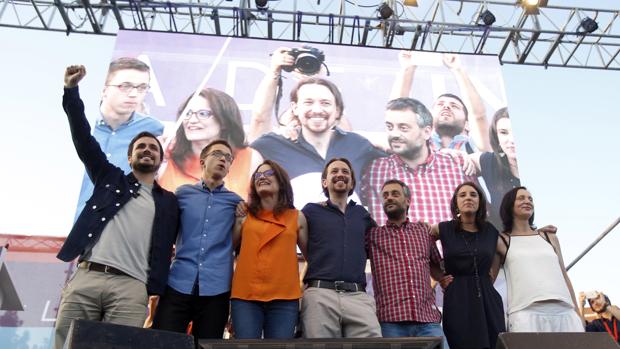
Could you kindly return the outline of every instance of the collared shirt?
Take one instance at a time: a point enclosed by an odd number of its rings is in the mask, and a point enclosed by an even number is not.
[[[413,169],[408,166],[398,155],[394,154],[387,157],[376,159],[369,167],[362,180],[362,192],[373,218],[381,225],[385,224],[386,220],[383,210],[381,189],[384,182],[390,179],[399,179],[409,186],[412,195],[408,217],[412,222],[423,221],[433,224],[452,219],[450,208],[450,201],[456,187],[465,181],[474,181],[472,177],[465,176],[462,170],[462,164],[452,159],[449,155],[438,152],[431,151],[426,162]]]
[[[365,208],[351,200],[347,205],[344,213],[329,200],[321,203],[309,203],[302,210],[306,218],[308,226],[308,268],[303,282],[311,280],[320,280],[353,282],[366,285],[365,270],[367,256],[365,246],[365,235],[375,224]]]
[[[305,140],[301,132],[297,140],[292,141],[281,135],[272,132],[262,136],[252,143],[251,147],[260,152],[264,159],[269,159],[277,162],[284,167],[291,179],[312,172],[322,172],[327,161],[333,158],[340,157],[347,158],[352,164],[354,173],[360,176],[364,168],[373,160],[386,154],[372,145],[367,139],[356,133],[344,131],[336,127],[331,138],[325,159],[320,155],[312,145]]]
[[[430,228],[422,223],[412,223],[408,221],[399,226],[389,223],[383,226],[372,228],[367,237],[369,257],[371,261],[373,279],[373,288],[377,306],[377,315],[380,322],[390,322],[413,321],[428,323],[439,323],[441,315],[435,306],[435,300],[430,281],[430,262],[439,264],[441,260],[438,250],[429,232]]]
[[[211,296],[230,291],[233,267],[232,240],[232,230],[235,218],[234,213],[237,205],[241,199],[238,195],[225,188],[223,184],[211,190],[201,182],[194,185],[184,185],[178,188],[176,192],[180,210],[180,218],[179,235],[177,239],[175,257],[172,263],[168,284],[177,291],[186,294],[192,294],[194,284],[198,281],[199,296]]]
[[[147,131],[157,136],[162,135],[164,127],[162,123],[155,118],[134,112],[129,120],[120,125],[115,131],[104,121],[102,116],[96,120],[92,135],[93,135],[99,144],[101,149],[106,155],[108,161],[112,164],[120,168],[127,174],[131,172],[127,157],[127,149],[132,139],[141,132]],[[87,172],[85,172],[83,179],[78,201],[75,217],[77,218],[84,207],[86,201],[92,195],[93,189],[93,184]]]
[[[442,143],[441,138],[437,133],[433,131],[431,135],[431,142],[433,150],[439,150],[443,148],[451,149],[460,150],[466,151],[468,153],[472,153],[478,151],[477,147],[473,143],[470,137],[465,135],[459,134],[453,137],[453,138],[447,147],[443,147]]]

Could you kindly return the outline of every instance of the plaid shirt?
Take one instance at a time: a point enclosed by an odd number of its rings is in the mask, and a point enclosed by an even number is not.
[[[387,157],[375,159],[371,164],[362,179],[362,194],[369,211],[379,226],[385,224],[386,220],[383,210],[381,188],[385,181],[392,179],[399,179],[409,186],[412,195],[408,217],[412,222],[421,221],[433,224],[452,219],[450,208],[450,201],[454,191],[458,185],[466,181],[476,181],[473,177],[465,176],[462,170],[462,160],[458,163],[445,153],[431,151],[425,163],[414,169],[410,168],[398,155],[394,154]]]
[[[367,237],[368,250],[373,274],[373,286],[377,307],[377,315],[380,322],[390,322],[413,321],[427,323],[438,323],[442,316],[435,306],[435,297],[432,291],[430,279],[430,262],[439,264],[441,258],[438,250],[429,232],[431,228],[421,223],[412,223],[408,221],[400,226],[389,223],[383,226],[372,228]]]

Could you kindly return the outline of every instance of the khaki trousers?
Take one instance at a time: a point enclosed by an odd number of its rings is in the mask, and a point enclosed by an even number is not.
[[[55,349],[62,349],[72,320],[76,319],[91,320],[138,327],[142,327],[147,314],[147,296],[146,285],[140,281],[129,276],[112,274],[79,268],[65,287],[62,292],[55,328]]]
[[[301,309],[301,322],[304,338],[348,338],[381,337],[381,329],[376,314],[375,299],[364,292],[338,292],[334,290],[313,287],[309,287],[304,291]]]

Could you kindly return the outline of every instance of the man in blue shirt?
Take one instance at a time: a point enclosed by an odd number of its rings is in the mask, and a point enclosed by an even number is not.
[[[303,295],[301,313],[301,323],[304,336],[310,338],[381,337],[381,330],[376,315],[375,300],[365,292],[366,281],[365,270],[367,257],[365,245],[366,234],[375,224],[367,210],[352,200],[347,201],[355,187],[355,176],[350,162],[343,158],[334,158],[327,163],[321,176],[323,191],[328,198],[326,202],[307,204],[302,210],[308,222],[308,268],[304,281],[307,285]]]
[[[110,65],[102,94],[100,108],[100,116],[95,122],[93,129],[93,135],[110,163],[120,168],[127,174],[131,172],[126,157],[126,150],[129,143],[138,133],[146,131],[158,136],[162,135],[164,127],[161,122],[149,116],[144,115],[136,111],[141,109],[150,84],[150,70],[149,66],[135,58],[124,57],[112,61]],[[80,192],[75,217],[76,219],[84,207],[86,201],[93,193],[93,183],[85,172]]]
[[[343,157],[349,159],[355,172],[360,173],[373,159],[387,155],[382,151],[376,148],[365,138],[357,133],[344,131],[336,126],[342,118],[344,108],[343,99],[337,87],[331,82],[325,79],[316,77],[311,77],[299,82],[291,92],[291,108],[293,113],[299,120],[301,127],[296,139],[290,139],[273,132],[263,135],[251,144],[251,147],[260,152],[264,159],[274,160],[284,167],[289,175],[295,192],[295,205],[300,206],[306,203],[319,200],[322,195],[321,190],[312,190],[318,180],[327,160],[336,157]]]
[[[207,145],[200,154],[200,164],[202,168],[202,181],[194,185],[184,185],[178,188],[176,193],[180,209],[180,223],[175,255],[170,271],[167,290],[159,303],[154,319],[153,328],[179,332],[185,332],[190,321],[193,321],[192,334],[198,338],[206,338],[221,339],[228,318],[230,294],[233,266],[232,231],[235,215],[235,208],[242,198],[224,187],[223,179],[227,174],[233,159],[231,146],[225,140],[216,140]]]

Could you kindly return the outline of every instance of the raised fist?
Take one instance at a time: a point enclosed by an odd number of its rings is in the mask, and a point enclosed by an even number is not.
[[[65,88],[72,88],[77,86],[78,84],[86,74],[86,68],[82,65],[71,65],[66,68],[64,78],[64,84]]]

